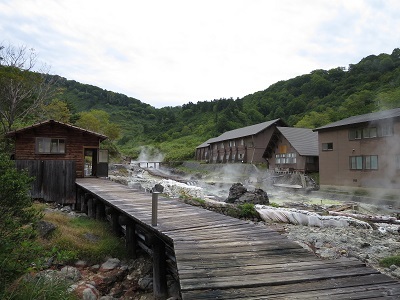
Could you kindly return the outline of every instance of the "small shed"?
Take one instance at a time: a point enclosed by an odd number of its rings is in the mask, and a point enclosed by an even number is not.
[[[10,132],[6,136],[14,140],[14,150],[13,157],[19,169],[29,169],[30,175],[36,178],[32,192],[34,198],[52,198],[57,196],[57,200],[48,200],[65,203],[71,203],[74,199],[73,191],[76,177],[104,177],[108,176],[108,151],[100,149],[100,143],[106,139],[104,135],[68,124],[53,120],[49,120]]]

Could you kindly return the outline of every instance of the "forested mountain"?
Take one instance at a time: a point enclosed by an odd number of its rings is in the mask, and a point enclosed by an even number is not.
[[[164,151],[169,159],[184,159],[192,157],[196,146],[211,137],[216,136],[228,130],[258,123],[277,118],[281,118],[292,126],[314,128],[350,116],[400,106],[400,49],[396,49],[390,54],[371,55],[354,64],[329,70],[319,70],[284,81],[280,81],[263,90],[239,99],[217,99],[195,103],[189,103],[176,107],[166,107],[157,109],[136,99],[73,81],[59,78],[57,85],[61,88],[57,97],[68,103],[68,107],[75,113],[82,111],[96,109],[104,110],[111,114],[111,120],[119,124],[122,130],[122,136],[117,142],[118,147],[125,153],[135,156],[140,145],[151,145]]]
[[[157,109],[136,99],[117,93],[57,76],[53,76],[56,81],[57,93],[53,98],[65,103],[72,115],[69,119],[71,123],[76,123],[82,112],[94,110],[106,111],[110,116],[109,121],[117,124],[121,129],[121,134],[115,140],[116,147],[123,153],[134,157],[138,155],[141,146],[149,146],[154,149],[159,149],[166,154],[166,160],[178,160],[193,158],[195,147],[208,139],[229,130],[258,123],[277,118],[281,118],[291,126],[313,128],[351,116],[400,106],[400,49],[396,48],[391,54],[370,55],[359,62],[345,67],[339,67],[329,70],[316,70],[289,80],[277,82],[266,89],[237,99],[217,99],[185,104],[177,107],[165,107]]]

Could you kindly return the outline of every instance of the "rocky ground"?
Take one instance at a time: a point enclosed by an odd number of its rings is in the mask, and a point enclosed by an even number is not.
[[[51,282],[60,281],[68,285],[70,291],[77,295],[79,299],[88,300],[149,300],[154,299],[153,294],[153,290],[152,259],[144,251],[137,251],[138,259],[122,260],[110,257],[105,261],[101,263],[92,265],[84,261],[78,261],[72,265],[55,265],[50,262],[48,269],[33,274],[29,274],[23,279],[28,280],[42,280]],[[176,300],[180,299],[179,292],[179,284],[169,275],[167,279],[169,300]],[[46,213],[64,213],[73,218],[86,217],[86,214],[73,212],[69,206],[64,207],[55,207],[46,209]],[[39,234],[43,236],[54,229],[49,222],[43,222],[39,229]]]

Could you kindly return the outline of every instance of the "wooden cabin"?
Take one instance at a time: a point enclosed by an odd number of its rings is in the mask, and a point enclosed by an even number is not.
[[[74,186],[76,177],[104,177],[108,176],[108,151],[100,149],[100,143],[106,139],[106,136],[68,124],[52,120],[42,122],[7,133],[6,136],[13,139],[15,148],[12,157],[16,162],[17,168],[22,169],[28,169],[30,175],[36,178],[32,191],[33,198],[43,198],[47,201],[54,201],[64,203],[71,203],[74,199]],[[51,198],[57,198],[57,200],[51,200]]]

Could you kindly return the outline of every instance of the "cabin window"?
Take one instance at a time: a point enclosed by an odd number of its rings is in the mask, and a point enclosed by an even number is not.
[[[241,159],[245,156],[241,153],[239,153],[238,156],[239,159]],[[399,157],[400,159],[400,156]]]
[[[235,147],[236,145],[235,140],[230,140],[229,143],[229,147]]]
[[[245,143],[244,144],[244,139],[242,138],[240,142],[240,143],[243,147]]]
[[[224,143],[222,141],[220,144],[220,148],[223,149],[224,147]]]
[[[37,153],[50,154],[64,154],[65,152],[65,139],[61,138],[36,138],[36,151]]]
[[[362,160],[362,156],[351,156],[350,159],[350,169],[353,170],[362,170],[363,166]]]
[[[333,143],[322,143],[322,151],[332,151],[333,149]]]
[[[364,156],[365,164],[365,169],[368,170],[377,170],[378,168],[378,156],[376,155],[372,155],[370,156]]]

